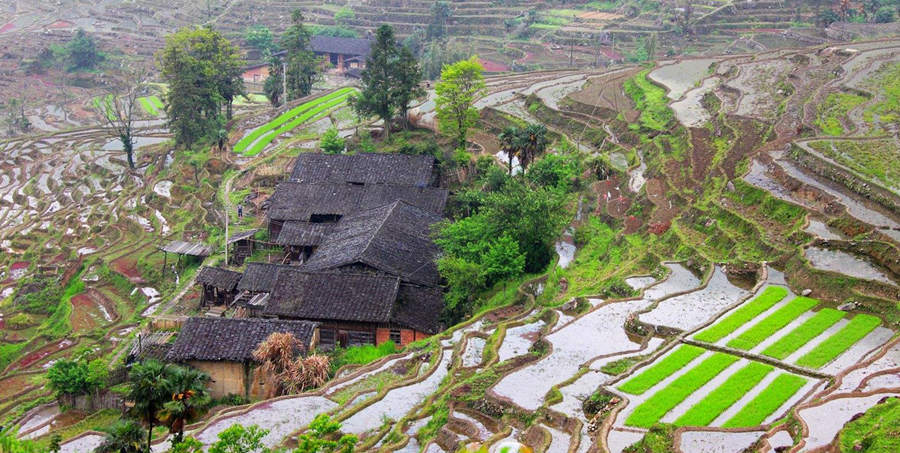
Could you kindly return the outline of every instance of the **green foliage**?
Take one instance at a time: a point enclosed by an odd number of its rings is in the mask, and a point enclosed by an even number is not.
[[[475,55],[466,60],[462,60],[444,67],[441,71],[441,81],[435,85],[436,99],[436,111],[439,129],[443,133],[454,137],[459,147],[465,147],[467,131],[478,121],[478,111],[473,107],[475,99],[483,94],[486,90],[483,74],[483,68]]]
[[[47,371],[46,376],[52,389],[60,393],[73,395],[90,394],[105,387],[108,374],[107,364],[99,358],[89,362],[82,359],[74,360],[62,358],[56,361]]]
[[[339,136],[338,130],[334,127],[330,127],[323,134],[319,144],[320,149],[325,153],[330,154],[341,154],[345,148],[345,140]]]
[[[370,345],[352,346],[345,349],[337,348],[331,353],[332,358],[331,363],[332,370],[335,371],[345,365],[354,364],[367,364],[386,356],[395,353],[397,350],[395,343],[390,340],[379,345]]]
[[[309,425],[307,430],[298,437],[298,448],[294,450],[294,453],[352,453],[359,439],[355,435],[349,434],[342,435],[338,440],[332,440],[340,430],[341,426],[341,422],[333,421],[327,414],[319,414],[315,418]]]
[[[354,19],[356,17],[353,9],[347,6],[342,6],[339,10],[335,12],[334,17],[335,21],[340,24],[346,24],[350,20]]]
[[[870,315],[858,314],[851,319],[849,323],[836,333],[821,343],[802,357],[798,358],[797,365],[813,368],[819,368],[830,362],[881,324],[880,318]]]
[[[195,438],[191,437],[187,437],[180,442],[174,444],[168,453],[203,453],[203,444]]]
[[[755,386],[769,373],[774,370],[774,367],[757,362],[751,362],[739,370],[676,420],[675,424],[679,426],[707,426],[723,412],[735,403]]]
[[[576,181],[583,170],[581,163],[573,155],[551,154],[547,154],[541,159],[535,161],[529,168],[526,174],[526,178],[534,184],[546,187],[555,187],[562,191],[568,192],[573,189]]]
[[[286,68],[286,81],[287,89],[286,100],[292,100],[307,96],[311,93],[313,85],[322,78],[319,59],[315,56],[310,47],[310,33],[305,26],[302,12],[298,9],[292,13],[292,23],[283,34],[281,44],[282,48],[286,50],[285,62]]]
[[[93,69],[104,59],[104,55],[98,51],[96,42],[93,37],[89,36],[83,29],[78,29],[73,39],[66,44],[65,48],[67,56],[68,65],[70,70],[78,70]]]
[[[263,429],[256,425],[252,425],[248,427],[238,424],[234,424],[218,434],[218,440],[210,446],[209,453],[268,453],[272,451],[262,443],[262,438],[269,433],[269,430]]]
[[[852,109],[866,101],[866,97],[851,93],[838,92],[829,94],[824,102],[820,105],[816,124],[825,134],[833,136],[840,136],[844,134],[844,130],[841,122],[841,118],[846,118],[848,114]]]
[[[31,440],[22,440],[18,439],[15,431],[3,430],[0,433],[0,453],[37,453],[40,451],[36,445]]]
[[[767,317],[758,322],[750,328],[728,342],[726,346],[744,350],[749,350],[768,338],[798,317],[818,304],[817,300],[804,297],[797,297],[789,302]]]
[[[723,192],[723,195],[736,202],[748,207],[752,206],[757,208],[760,212],[765,213],[766,217],[774,220],[785,225],[793,224],[806,215],[806,211],[802,207],[785,202],[771,195],[767,192],[751,185],[740,179],[735,179],[731,181],[735,188],[734,192],[729,191]]]
[[[659,421],[663,416],[680,403],[687,397],[735,362],[740,359],[736,356],[719,353],[714,354],[696,366],[664,388],[659,390],[635,409],[626,420],[625,425],[648,428]]]
[[[829,308],[822,308],[817,314],[764,350],[763,354],[780,360],[785,358],[806,344],[811,340],[821,334],[844,317],[845,312]]]
[[[168,366],[156,360],[148,360],[141,363],[135,364],[129,372],[128,380],[130,385],[127,400],[135,403],[130,411],[148,425],[147,448],[149,451],[153,426],[159,422],[158,415],[164,404],[171,400],[172,395],[167,377],[169,372]]]
[[[900,426],[900,398],[892,397],[868,410],[861,416],[852,420],[845,425],[839,435],[837,443],[841,452],[893,452],[900,451],[900,438],[897,434],[897,426]]]
[[[56,307],[44,323],[40,326],[39,331],[51,338],[59,338],[67,334],[71,329],[69,322],[72,309],[71,299],[85,290],[85,283],[81,278],[82,272],[81,268],[76,274],[71,277],[61,296],[58,300]]]
[[[625,91],[634,102],[637,110],[641,112],[639,119],[641,128],[652,131],[662,131],[667,129],[674,119],[673,113],[668,106],[668,99],[664,89],[652,83],[647,77],[650,71],[648,68],[625,82],[624,87]]]
[[[220,130],[225,127],[221,112],[224,106],[226,119],[230,119],[232,105],[235,97],[245,94],[241,76],[244,65],[239,49],[218,32],[207,27],[185,28],[167,36],[164,48],[158,52],[157,57],[163,78],[169,87],[166,97],[166,107],[168,127],[174,133],[176,144],[191,148],[193,144],[205,139],[214,140]]]
[[[792,374],[780,374],[765,389],[746,405],[733,417],[723,424],[723,428],[734,428],[756,426],[760,424],[801,388],[807,383],[806,379]]]
[[[275,43],[274,36],[267,26],[260,25],[254,25],[245,29],[244,38],[247,44],[259,50],[265,54],[269,54],[276,50],[277,46]]]
[[[676,428],[674,425],[662,424],[656,424],[652,426],[641,440],[623,450],[624,453],[670,453],[676,451],[674,443],[674,433]]]
[[[628,380],[623,385],[619,386],[620,390],[627,393],[638,395],[642,394],[701,355],[705,350],[695,346],[685,344],[680,346],[676,349],[667,355],[661,360],[649,367],[644,371]]]
[[[349,38],[358,38],[359,34],[356,30],[340,25],[314,25],[310,27],[312,35],[321,36],[327,36]]]
[[[124,419],[118,421],[106,429],[106,435],[103,441],[94,451],[96,453],[137,453],[142,451],[142,443],[144,431],[139,423],[131,419]]]

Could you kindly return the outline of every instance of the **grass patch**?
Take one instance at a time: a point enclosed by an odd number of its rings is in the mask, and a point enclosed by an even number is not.
[[[751,362],[730,377],[721,385],[710,393],[702,400],[691,408],[674,422],[679,426],[707,426],[724,411],[735,403],[762,380],[765,376],[775,369],[771,366],[757,362]]]
[[[847,117],[849,111],[866,101],[865,97],[856,94],[839,92],[841,93],[832,93],[828,95],[824,103],[820,105],[816,124],[825,134],[833,136],[841,136],[845,132],[840,120]]]
[[[804,297],[797,297],[789,302],[778,310],[728,342],[726,346],[744,350],[749,350],[768,338],[791,322],[803,313],[809,310],[818,304],[817,300]]]
[[[775,343],[764,350],[763,354],[780,360],[785,358],[833,325],[845,316],[845,312],[830,308],[823,308],[814,316],[792,331]]]
[[[754,207],[768,219],[772,219],[784,225],[792,225],[806,215],[805,209],[799,206],[781,200],[771,195],[767,192],[751,185],[740,179],[736,179],[731,181],[735,188],[735,191],[726,191],[721,194],[737,203],[746,207]]]
[[[832,160],[849,168],[888,187],[900,188],[900,151],[893,140],[877,140],[860,142],[847,140],[809,142],[809,146]]]
[[[860,451],[871,452],[881,452],[900,451],[900,437],[897,432],[897,426],[900,426],[900,398],[893,397],[869,409],[864,415],[846,424],[840,433],[838,442],[842,452]]]
[[[256,129],[236,143],[234,149],[236,153],[251,155],[257,154],[277,136],[292,129],[322,111],[322,105],[331,104],[336,99],[345,100],[356,89],[350,88],[343,88],[295,107],[283,113],[271,121]],[[250,149],[247,148],[260,138],[258,143]],[[261,142],[266,143],[259,147]],[[303,119],[299,120],[301,115]]]
[[[380,392],[386,387],[402,380],[406,376],[395,373],[391,370],[387,370],[369,376],[341,389],[330,397],[339,404],[345,404],[355,395],[359,392],[369,391]]]
[[[863,338],[880,325],[881,321],[879,318],[871,315],[858,314],[844,327],[835,334],[827,339],[797,361],[797,365],[813,368],[819,368],[830,362],[857,342]]]
[[[651,427],[642,439],[622,451],[625,453],[670,453],[675,451],[674,433],[676,428],[674,425],[664,424],[656,424]]]
[[[665,131],[674,118],[673,112],[669,109],[665,89],[654,84],[647,79],[647,75],[652,69],[646,69],[624,83],[625,92],[634,101],[636,110],[641,112],[639,119],[640,124],[643,128],[656,131]]]
[[[620,390],[630,394],[639,395],[643,393],[692,361],[703,353],[705,349],[691,345],[682,345],[676,349],[661,360],[644,371],[630,379],[619,387]]]
[[[714,353],[713,355],[675,380],[666,387],[660,390],[635,409],[626,420],[625,425],[648,428],[659,421],[663,416],[675,407],[691,394],[697,390],[739,359],[737,356],[720,353]]]
[[[332,370],[335,371],[344,365],[355,364],[367,364],[386,356],[395,353],[397,350],[396,345],[391,341],[387,341],[377,346],[373,345],[353,346],[345,349],[337,348],[332,352]]]
[[[766,418],[775,411],[807,383],[806,379],[792,374],[782,374],[777,377],[758,395],[722,426],[726,428],[734,428],[756,426],[760,425]]]
[[[765,290],[752,300],[743,304],[736,310],[726,317],[708,328],[695,335],[694,339],[705,342],[714,343],[720,340],[763,312],[767,310],[786,296],[788,292],[786,288],[779,286],[769,286]]]

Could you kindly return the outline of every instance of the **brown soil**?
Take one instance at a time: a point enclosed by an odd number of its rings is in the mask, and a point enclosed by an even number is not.
[[[716,151],[713,146],[710,130],[703,128],[691,128],[690,133],[692,148],[691,159],[692,163],[691,167],[692,173],[692,177],[696,182],[701,183],[705,180],[711,162],[714,156]]]
[[[143,279],[136,267],[136,262],[134,259],[127,257],[123,257],[111,262],[110,264],[113,270],[128,278],[133,283],[139,283],[143,282]]]
[[[73,310],[70,316],[70,322],[74,331],[79,332],[93,329],[99,325],[99,320],[103,318],[93,300],[85,293],[82,293],[75,296],[71,299]]]

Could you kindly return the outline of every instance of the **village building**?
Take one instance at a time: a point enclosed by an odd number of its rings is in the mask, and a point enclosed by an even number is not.
[[[200,307],[204,308],[210,305],[225,305],[231,303],[234,299],[237,293],[237,286],[243,275],[242,273],[221,268],[204,266],[197,275],[196,281],[202,286]]]
[[[209,385],[210,395],[214,398],[220,398],[232,394],[253,398],[263,397],[266,393],[263,383],[255,374],[256,363],[252,356],[254,350],[273,333],[291,333],[299,340],[304,349],[298,352],[305,354],[315,349],[318,341],[318,323],[305,321],[259,319],[204,318],[194,317],[186,320],[174,343],[166,356],[167,361],[185,364],[208,374],[211,378]]]
[[[316,35],[310,38],[310,48],[316,56],[322,58],[327,65],[339,73],[357,77],[360,71],[365,68],[365,64],[371,50],[372,43],[371,39],[336,37]],[[269,76],[270,69],[268,62],[261,62],[245,67],[242,76],[243,81],[248,84],[261,86]],[[273,57],[281,57],[286,53],[283,51],[272,54]]]

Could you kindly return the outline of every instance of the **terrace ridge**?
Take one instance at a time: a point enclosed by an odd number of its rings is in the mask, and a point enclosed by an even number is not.
[[[835,376],[826,373],[795,365],[786,363],[770,357],[759,354],[755,354],[744,350],[708,343],[688,338],[682,338],[680,342],[687,344],[704,348],[712,351],[725,353],[764,363],[771,365],[789,372],[819,379],[830,379]]]

